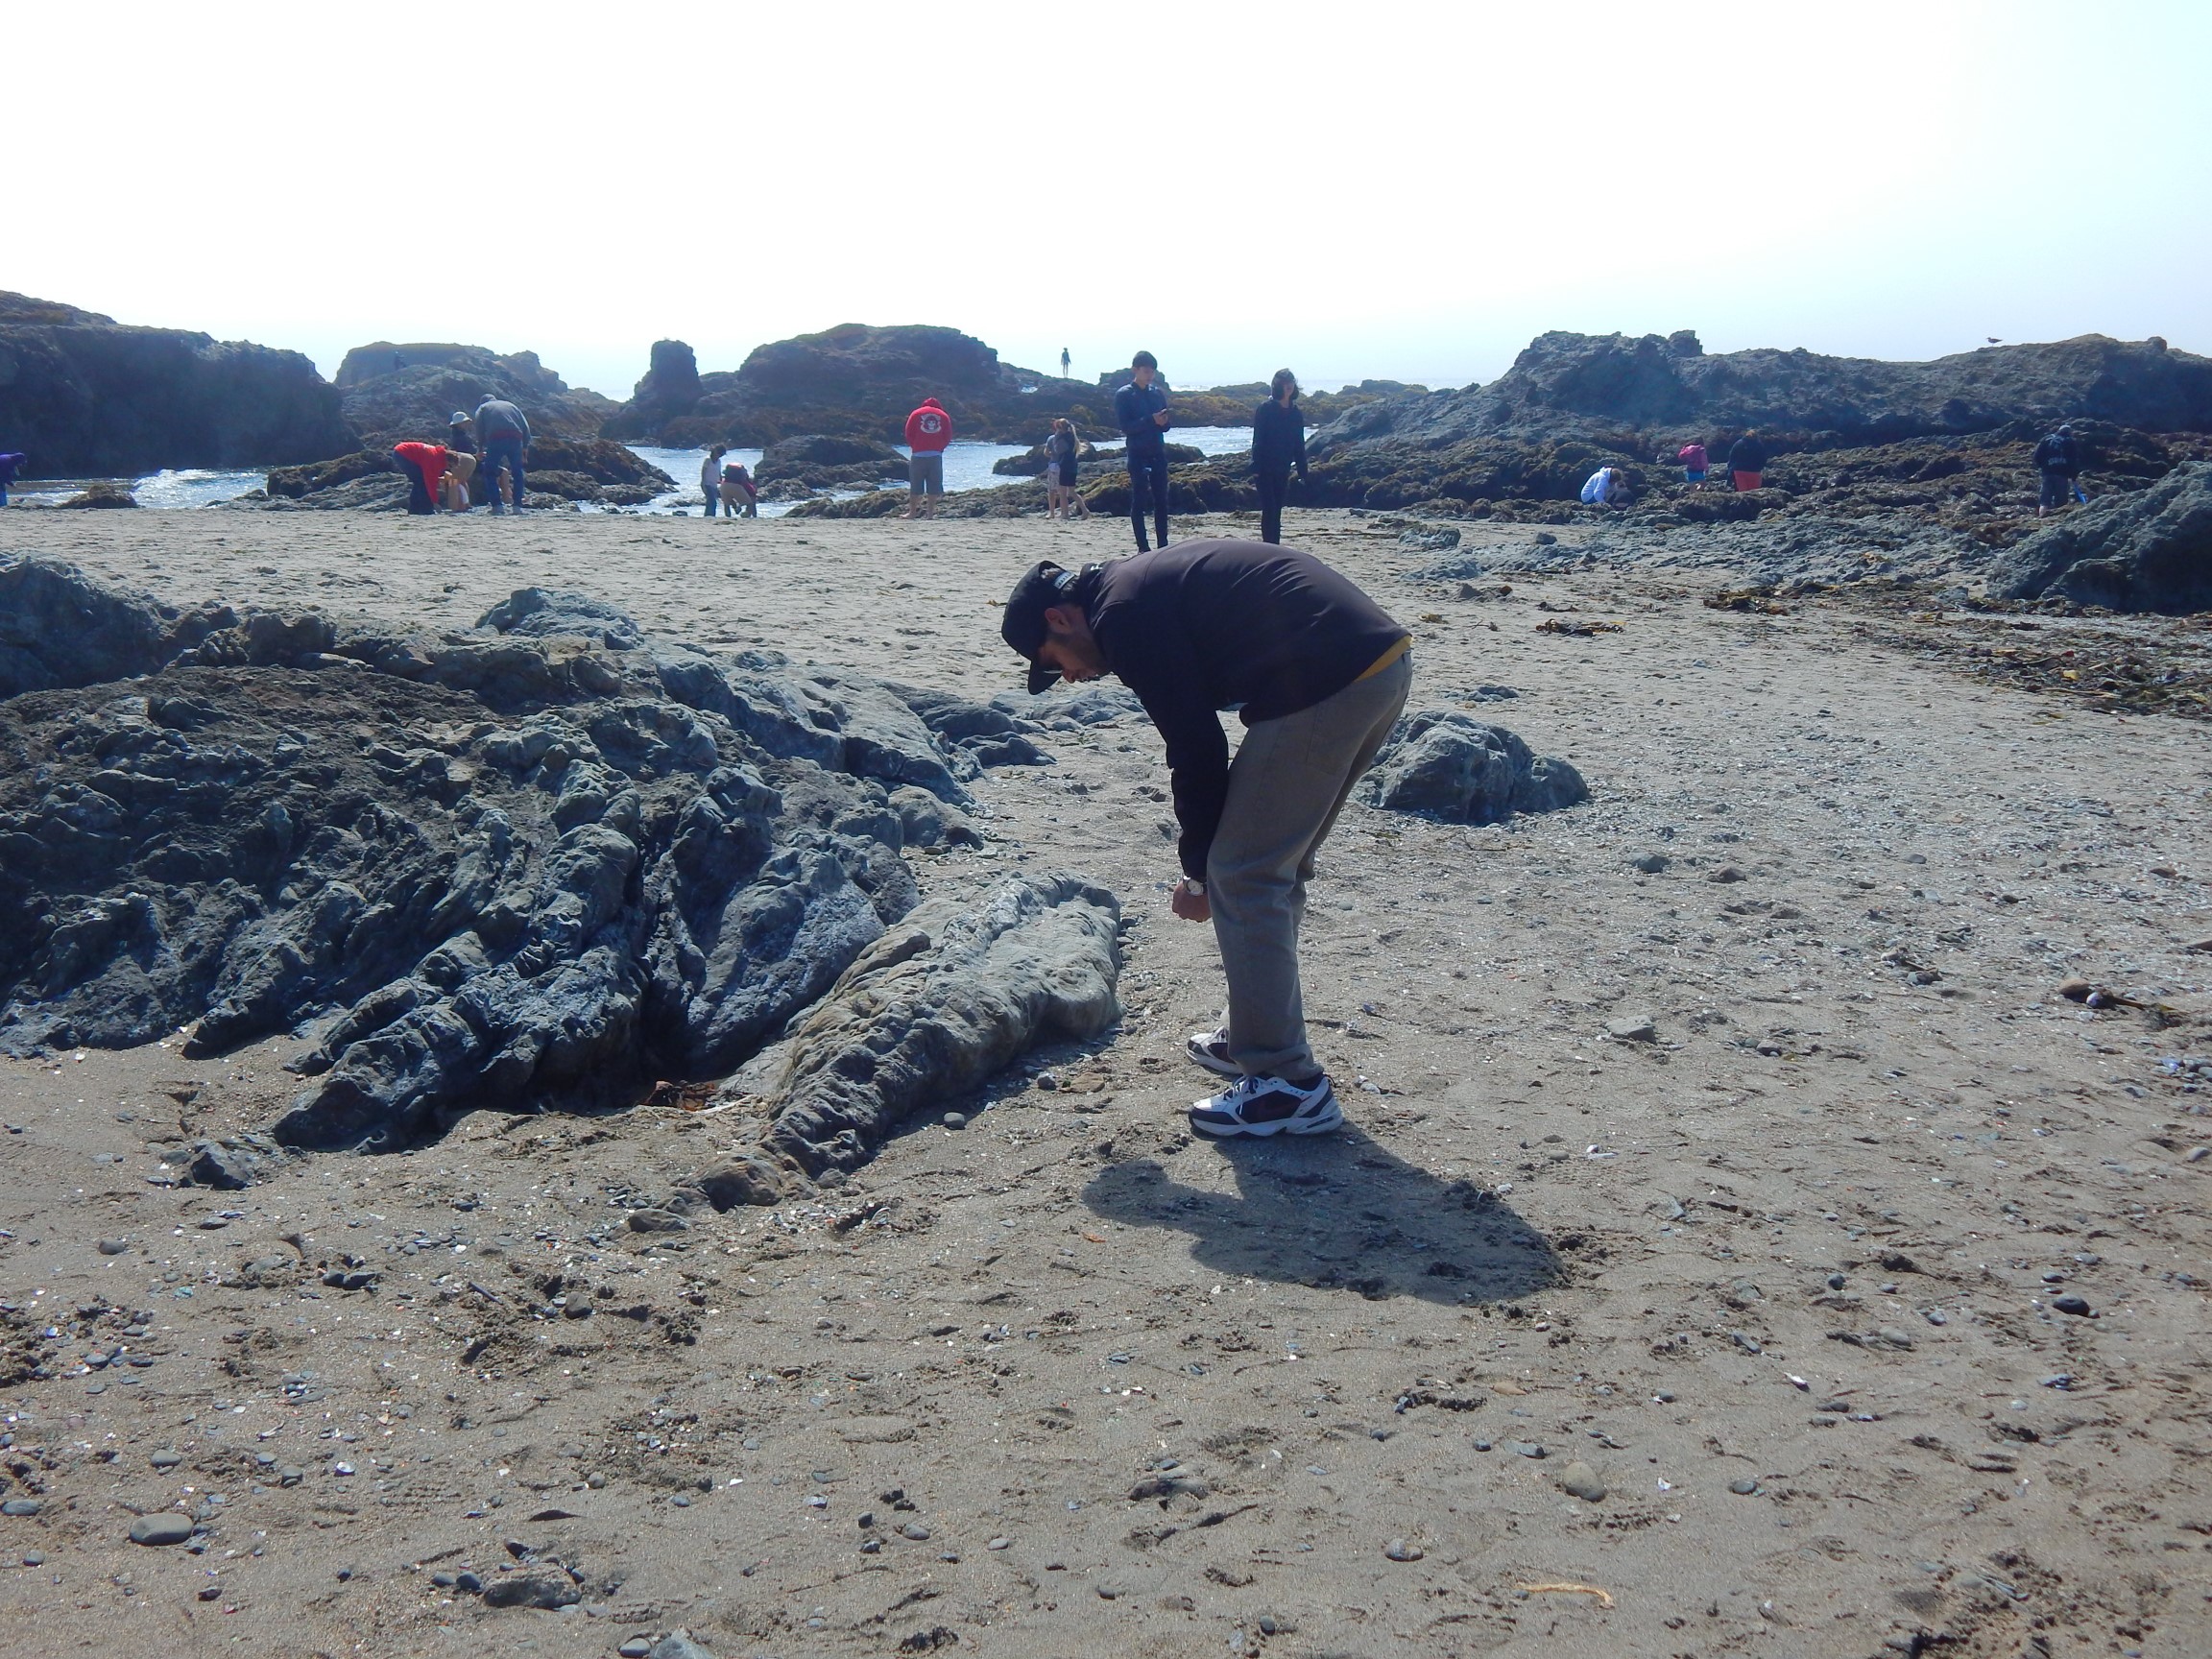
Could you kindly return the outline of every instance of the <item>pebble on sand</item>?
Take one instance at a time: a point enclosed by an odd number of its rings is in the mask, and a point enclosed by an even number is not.
[[[97,1248],[100,1254],[109,1256],[120,1255],[128,1249],[128,1242],[122,1238],[103,1238],[98,1241]]]
[[[1602,1501],[1607,1493],[1607,1488],[1592,1468],[1585,1462],[1578,1460],[1569,1463],[1560,1478],[1560,1486],[1568,1494],[1593,1503]]]
[[[942,1122],[948,1130],[959,1130],[964,1129],[968,1121],[966,1115],[956,1112],[949,1112],[943,1115]]]
[[[131,1542],[145,1546],[167,1546],[184,1543],[192,1535],[193,1524],[189,1517],[175,1513],[160,1513],[142,1517],[132,1524],[128,1534]]]
[[[1402,1538],[1389,1540],[1383,1551],[1387,1558],[1399,1562],[1415,1562],[1424,1558],[1425,1552],[1419,1546]]]
[[[1751,1478],[1739,1478],[1729,1483],[1728,1490],[1733,1494],[1745,1496],[1756,1494],[1760,1489],[1758,1480]]]

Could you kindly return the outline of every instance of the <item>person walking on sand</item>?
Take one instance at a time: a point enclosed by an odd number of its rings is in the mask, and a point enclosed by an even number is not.
[[[1262,519],[1260,541],[1271,544],[1280,544],[1282,515],[1293,468],[1302,486],[1308,481],[1304,415],[1296,403],[1300,389],[1292,371],[1282,369],[1272,378],[1270,398],[1255,410],[1252,445],[1252,468],[1259,493]]]
[[[1148,551],[1145,522],[1148,503],[1160,547],[1168,543],[1168,478],[1164,433],[1171,422],[1165,387],[1157,383],[1157,361],[1151,352],[1140,349],[1132,359],[1131,380],[1117,391],[1115,400],[1116,420],[1125,437],[1125,460],[1130,485],[1130,513],[1138,552]]]
[[[393,450],[409,484],[408,513],[412,515],[435,515],[439,510],[448,453],[444,445],[409,441],[395,445]]]
[[[712,518],[716,517],[718,505],[723,505],[722,483],[722,459],[727,451],[725,445],[712,445],[702,465],[700,477],[705,502],[703,517]]]
[[[2039,488],[2037,518],[2066,506],[2077,492],[2076,479],[2080,469],[2080,452],[2069,422],[2040,439],[2031,457],[2038,472]]]
[[[908,415],[903,433],[909,451],[910,504],[902,517],[909,519],[930,516],[944,493],[944,452],[952,436],[952,419],[934,397],[928,397]]]
[[[721,474],[720,493],[725,511],[730,517],[757,517],[757,488],[745,466],[733,458],[724,463]]]
[[[482,465],[489,488],[492,514],[500,515],[499,475],[504,468],[511,481],[513,512],[523,512],[526,490],[524,464],[531,434],[525,415],[514,402],[493,396],[480,404],[473,416],[482,451]]]
[[[1317,851],[1405,707],[1412,678],[1409,633],[1344,576],[1309,554],[1244,540],[1199,540],[1071,572],[1046,560],[1022,576],[1004,609],[1001,637],[1031,664],[1026,685],[1034,695],[1061,677],[1079,684],[1112,672],[1135,692],[1165,739],[1178,823],[1181,875],[1169,905],[1179,919],[1213,923],[1229,992],[1227,1024],[1189,1038],[1188,1056],[1232,1083],[1189,1110],[1191,1130],[1214,1138],[1325,1133],[1341,1123],[1340,1106],[1307,1037],[1298,963],[1300,928]],[[1238,707],[1247,731],[1232,763],[1217,710]]]
[[[1708,451],[1702,443],[1694,440],[1682,445],[1675,458],[1682,469],[1685,481],[1695,490],[1701,490],[1708,475],[1710,465]]]
[[[9,452],[0,455],[0,509],[9,505],[9,493],[15,482],[18,473],[27,464],[28,456],[21,452]]]
[[[1080,441],[1070,421],[1064,417],[1056,419],[1045,445],[1047,497],[1047,519],[1057,517],[1065,521],[1082,515],[1083,504],[1075,490],[1079,462]]]
[[[1747,430],[1731,445],[1727,458],[1733,489],[1737,492],[1756,491],[1762,487],[1764,469],[1767,460],[1767,450],[1755,430]]]

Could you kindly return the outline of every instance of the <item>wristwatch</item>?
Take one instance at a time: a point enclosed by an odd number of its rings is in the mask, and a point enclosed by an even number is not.
[[[1205,897],[1207,891],[1205,881],[1186,877],[1181,881],[1182,890],[1188,895],[1193,897]]]

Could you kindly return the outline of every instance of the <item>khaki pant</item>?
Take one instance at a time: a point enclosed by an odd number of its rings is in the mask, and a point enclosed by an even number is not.
[[[1317,849],[1332,829],[1350,791],[1382,747],[1408,699],[1412,672],[1409,654],[1310,709],[1250,727],[1231,766],[1226,803],[1208,858],[1208,894],[1229,993],[1229,1055],[1247,1074],[1304,1078],[1317,1070],[1306,1033],[1298,962],[1299,936]]]

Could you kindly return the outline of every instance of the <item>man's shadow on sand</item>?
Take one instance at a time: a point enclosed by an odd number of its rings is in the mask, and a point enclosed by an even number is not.
[[[1226,1141],[1214,1143],[1236,1173],[1235,1195],[1184,1186],[1149,1158],[1102,1169],[1085,1188],[1084,1199],[1099,1216],[1130,1225],[1178,1230],[1191,1235],[1195,1259],[1226,1274],[1327,1288],[1350,1288],[1375,1300],[1405,1294],[1450,1305],[1516,1301],[1562,1281],[1566,1271],[1551,1242],[1494,1194],[1467,1180],[1447,1181],[1405,1162],[1349,1123],[1333,1136]],[[1560,1241],[1571,1250],[1582,1241],[1572,1236]]]

